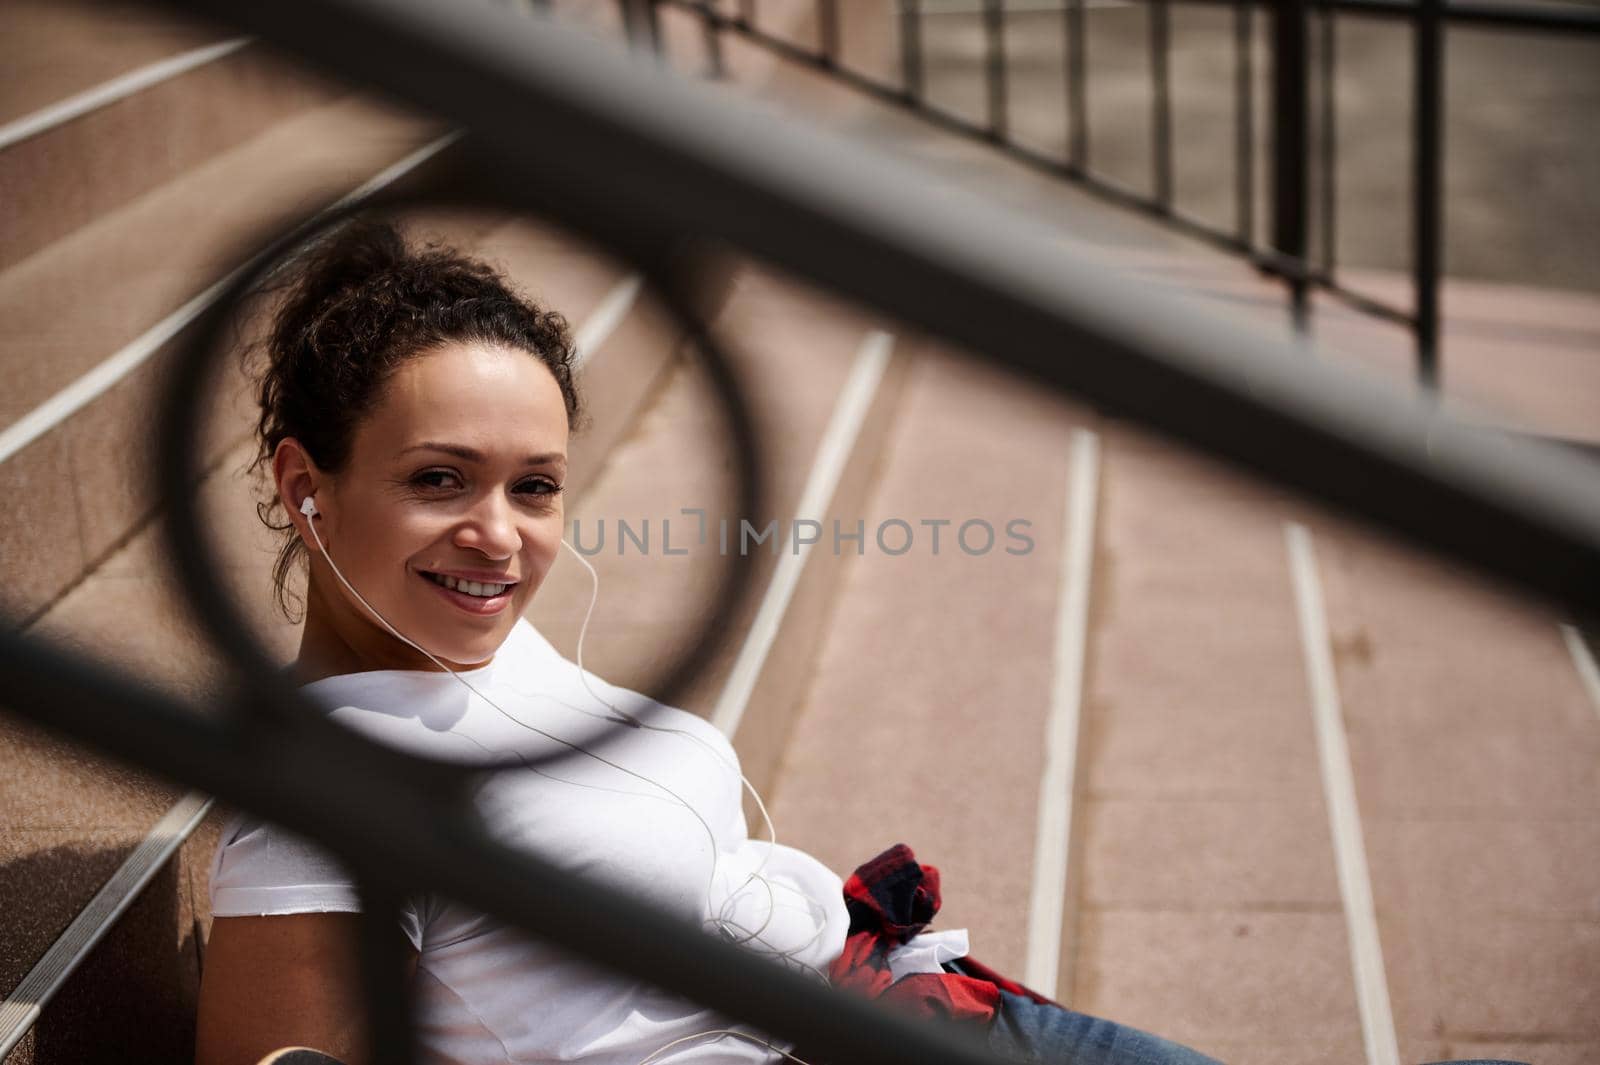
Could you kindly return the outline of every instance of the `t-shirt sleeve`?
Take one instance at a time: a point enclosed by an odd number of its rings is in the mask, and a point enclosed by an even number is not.
[[[280,915],[314,912],[360,912],[362,908],[354,879],[334,855],[299,835],[240,811],[224,825],[212,863],[208,889],[213,917]],[[406,898],[400,909],[400,924],[410,943],[421,951],[424,921],[418,899]]]

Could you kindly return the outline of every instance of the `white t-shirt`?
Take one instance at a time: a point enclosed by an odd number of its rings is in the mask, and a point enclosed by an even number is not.
[[[582,688],[578,669],[523,619],[489,665],[463,675],[517,720],[585,746],[615,766],[577,754],[538,769],[494,773],[474,799],[494,835],[572,871],[603,879],[673,913],[701,922],[711,912],[727,913],[774,947],[821,971],[841,952],[848,924],[839,877],[803,852],[748,839],[735,752],[719,731],[701,719],[587,675],[594,692],[655,729],[605,725],[590,715],[610,713]],[[726,1020],[676,996],[621,978],[445,898],[424,894],[407,901],[402,928],[419,952],[416,981],[423,1060],[431,1063],[582,1062],[597,1065],[635,1065],[674,1040],[728,1026]],[[445,673],[378,671],[325,678],[302,689],[339,723],[399,749],[477,763],[515,751],[530,758],[563,748],[506,717]],[[360,910],[353,880],[327,852],[276,826],[241,813],[224,826],[209,881],[214,916]],[[655,1061],[701,1065],[778,1060],[773,1052],[742,1040],[711,1038],[686,1042]],[[747,880],[763,859],[772,894]]]

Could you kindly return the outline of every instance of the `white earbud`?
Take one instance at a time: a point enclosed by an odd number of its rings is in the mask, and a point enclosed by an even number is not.
[[[302,514],[309,518],[319,514],[315,500],[314,495],[308,495],[303,501],[299,508]]]

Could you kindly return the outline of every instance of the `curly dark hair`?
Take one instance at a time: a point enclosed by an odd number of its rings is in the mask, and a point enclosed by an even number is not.
[[[397,224],[359,218],[340,227],[307,249],[291,266],[286,293],[277,307],[254,378],[259,404],[257,471],[269,471],[273,454],[284,438],[297,439],[320,468],[337,473],[348,460],[355,431],[376,403],[391,373],[401,364],[447,342],[477,342],[528,352],[549,368],[562,393],[570,425],[576,431],[582,406],[573,380],[575,350],[566,319],[521,295],[491,266],[438,243],[412,249]],[[290,575],[307,553],[274,492],[256,507],[264,525],[285,534],[272,572],[276,601],[286,618],[297,618],[286,590]]]

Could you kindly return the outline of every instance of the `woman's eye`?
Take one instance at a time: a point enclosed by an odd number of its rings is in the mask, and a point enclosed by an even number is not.
[[[459,477],[452,471],[439,469],[422,471],[412,478],[412,484],[416,487],[427,490],[443,490],[459,487],[461,482]]]
[[[518,483],[513,490],[520,495],[530,495],[538,497],[552,497],[561,492],[562,486],[546,478],[532,478]]]

